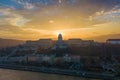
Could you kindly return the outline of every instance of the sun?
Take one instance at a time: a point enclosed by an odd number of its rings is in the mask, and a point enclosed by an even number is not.
[[[62,31],[54,31],[54,34],[57,36],[60,34],[64,35],[64,32]]]

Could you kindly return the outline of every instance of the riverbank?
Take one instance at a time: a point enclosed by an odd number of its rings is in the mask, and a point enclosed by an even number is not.
[[[52,68],[39,67],[31,66],[24,66],[18,65],[20,66],[16,65],[2,64],[0,64],[0,68],[8,69],[19,70],[27,71],[40,72],[52,74],[56,74],[65,75],[74,76],[87,78],[102,79],[112,80],[116,80],[119,78],[117,78],[113,75],[109,74],[105,74],[101,73],[103,74],[99,73],[87,72],[83,71],[69,70],[58,69]]]
[[[4,69],[0,69],[0,80],[101,80],[103,79],[98,79],[84,78],[72,76],[63,75],[53,74],[42,73],[38,72],[24,71],[18,70]]]

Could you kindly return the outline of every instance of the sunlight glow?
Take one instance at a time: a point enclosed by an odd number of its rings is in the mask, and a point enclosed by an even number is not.
[[[59,34],[65,35],[66,34],[62,31],[54,31],[54,33],[57,37]]]

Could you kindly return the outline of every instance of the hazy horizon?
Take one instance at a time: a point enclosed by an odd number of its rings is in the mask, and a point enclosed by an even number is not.
[[[99,42],[106,42],[106,40],[110,39],[119,39],[120,34],[111,35],[113,34],[109,35],[106,35],[93,37],[88,38],[84,39],[80,38],[81,37],[77,37],[73,38],[75,37],[71,38],[66,38],[64,39],[64,35],[63,37],[63,41],[64,40],[73,39],[77,39],[88,40],[93,40]],[[8,39],[17,40],[26,41],[30,40],[33,41],[41,39],[48,39],[57,40],[57,35],[56,38],[52,38],[48,37],[44,38],[30,39],[25,39],[27,40],[22,39],[18,39],[10,38],[0,38],[1,39]],[[111,37],[112,35],[112,38]]]

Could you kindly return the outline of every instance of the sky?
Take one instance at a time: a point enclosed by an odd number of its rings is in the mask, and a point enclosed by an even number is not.
[[[0,38],[14,39],[25,40],[36,40],[42,38],[48,38],[57,39],[57,35],[60,33],[63,35],[64,39],[74,38],[89,39],[93,39],[97,41],[105,41],[106,39],[113,38],[120,38],[120,0],[0,0]]]

